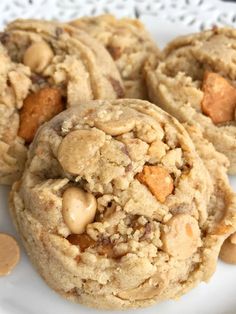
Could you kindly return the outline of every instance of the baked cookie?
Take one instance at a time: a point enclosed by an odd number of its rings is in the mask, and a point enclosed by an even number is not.
[[[236,75],[236,66],[235,62],[236,58],[236,29],[214,28],[212,30],[177,38],[170,43],[166,48],[164,52],[165,61],[155,66],[149,67],[147,71],[147,84],[149,88],[149,95],[151,100],[176,117],[181,121],[199,123],[203,130],[204,136],[212,142],[217,150],[225,154],[230,159],[230,166],[229,173],[236,174],[236,123],[235,119],[236,101],[236,89],[235,85]]]
[[[13,219],[18,229],[30,258],[42,276],[51,287],[66,298],[95,308],[120,309],[147,306],[158,301],[179,297],[202,281],[207,281],[214,272],[220,247],[224,239],[236,229],[235,197],[230,188],[226,174],[226,158],[214,150],[213,146],[201,138],[198,129],[191,127],[191,136],[196,137],[197,149],[205,159],[206,167],[200,158],[187,132],[177,120],[150,103],[140,100],[95,101],[71,108],[57,116],[40,128],[29,151],[29,157],[22,180],[14,184],[11,194],[10,206]],[[214,177],[208,173],[213,169]]]
[[[125,86],[125,97],[128,98],[147,99],[147,91],[145,83],[143,79],[143,68],[147,57],[153,55],[158,58],[160,58],[160,52],[142,23],[136,19],[129,19],[127,18],[117,19],[113,16],[108,14],[95,17],[88,17],[79,19],[71,22],[71,24],[85,31],[94,37],[107,48],[115,62],[119,70]]]
[[[78,105],[82,102],[94,99],[111,99],[123,96],[122,83],[117,69],[112,59],[104,47],[86,33],[71,26],[51,22],[32,20],[18,20],[8,25],[7,29],[0,35],[0,40],[3,46],[0,47],[0,99],[0,183],[9,184],[20,176],[26,156],[27,146],[32,140],[39,125],[63,110],[67,107]]]

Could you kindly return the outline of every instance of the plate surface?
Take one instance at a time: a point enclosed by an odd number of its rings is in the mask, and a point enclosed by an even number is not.
[[[71,303],[61,298],[49,288],[35,271],[31,265],[22,247],[21,254],[21,261],[12,274],[6,277],[0,277],[0,314],[76,314],[80,313],[87,314],[93,313],[134,314],[211,314],[236,314],[236,300],[235,296],[236,286],[236,266],[227,265],[219,261],[217,271],[208,284],[203,283],[179,300],[175,301],[164,302],[149,308],[137,310],[119,311],[98,311],[86,308],[80,305]],[[187,26],[177,22],[173,23],[164,19],[147,16],[143,16],[142,19],[160,47],[163,47],[166,43],[174,37],[181,34],[185,34],[197,30],[192,26]],[[0,232],[6,232],[13,235],[19,240],[10,220],[7,207],[7,201],[9,189],[5,187],[0,187]],[[236,176],[230,178],[231,184],[236,192]]]

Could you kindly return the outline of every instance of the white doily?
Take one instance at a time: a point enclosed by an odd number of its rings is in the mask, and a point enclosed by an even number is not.
[[[96,15],[104,13],[112,13],[119,17],[126,16],[142,18],[143,15],[153,16],[164,19],[172,23],[180,23],[186,26],[193,26],[197,30],[203,29],[215,25],[227,25],[236,26],[236,4],[227,2],[222,2],[219,0],[120,0],[118,1],[112,0],[27,0],[0,0],[0,10],[1,16],[0,25],[1,29],[5,23],[17,18],[30,18],[53,19],[64,21],[70,20],[85,15]]]

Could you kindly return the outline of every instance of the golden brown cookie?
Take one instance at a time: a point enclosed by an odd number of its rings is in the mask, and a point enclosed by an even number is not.
[[[17,20],[7,26],[6,30],[0,34],[0,40],[2,44],[0,48],[0,127],[0,183],[9,184],[20,177],[24,164],[28,145],[32,140],[37,130],[40,125],[68,107],[73,106],[92,99],[111,99],[123,97],[123,88],[119,73],[111,57],[104,47],[86,33],[69,25],[43,21],[31,20]]]
[[[41,275],[52,288],[68,299],[96,308],[121,309],[146,306],[164,300],[178,298],[202,281],[207,281],[214,273],[219,251],[224,239],[234,231],[236,226],[235,197],[230,187],[226,174],[227,159],[215,151],[213,146],[203,139],[199,130],[193,126],[188,130],[195,142],[195,146],[183,126],[174,118],[152,104],[141,100],[122,99],[110,101],[102,100],[92,102],[68,109],[41,127],[29,150],[29,157],[24,174],[21,180],[13,186],[10,204],[12,216],[31,259]]]
[[[125,97],[128,98],[147,99],[147,91],[143,76],[143,67],[148,57],[152,56],[159,59],[161,55],[159,50],[142,23],[139,20],[126,18],[118,19],[111,15],[100,15],[102,16],[81,18],[71,22],[71,24],[85,31],[95,38],[106,47],[115,62],[123,80],[125,89]]]
[[[214,29],[202,32],[177,38],[168,44],[164,52],[164,61],[156,65],[152,62],[146,69],[146,76],[150,99],[159,106],[183,122],[199,124],[205,137],[214,144],[217,150],[225,154],[228,158],[230,162],[229,173],[236,174],[236,90],[235,82],[236,78],[236,66],[235,62],[236,58],[236,30],[229,28],[212,28]]]

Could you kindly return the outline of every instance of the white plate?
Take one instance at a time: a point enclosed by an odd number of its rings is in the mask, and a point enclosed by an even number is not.
[[[32,267],[22,247],[21,254],[21,261],[12,274],[6,277],[0,277],[0,314],[76,314],[81,313],[85,314],[94,313],[102,313],[102,311],[98,311],[86,308],[80,305],[71,303],[61,298],[48,287]],[[235,296],[236,286],[236,266],[227,265],[219,261],[216,273],[208,284],[203,283],[182,298],[178,301],[171,301],[162,303],[146,309],[123,311],[111,311],[115,314],[121,313],[152,314],[219,314],[236,314],[236,300]],[[194,28],[190,26],[187,27],[182,24],[174,24],[158,18],[144,17],[142,19],[160,46],[164,46],[167,41],[178,35],[194,31]],[[0,187],[0,231],[9,233],[16,236],[19,239],[14,230],[8,213],[7,206],[8,188],[4,187]],[[231,177],[231,183],[236,192],[236,177]],[[109,313],[109,311],[104,311],[104,313]]]

